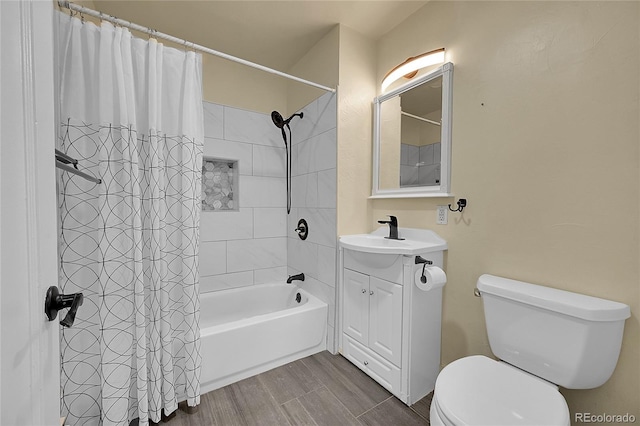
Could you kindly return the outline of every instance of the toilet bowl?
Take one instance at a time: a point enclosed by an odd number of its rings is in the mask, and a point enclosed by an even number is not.
[[[570,416],[567,404],[555,385],[517,369],[507,364],[482,356],[470,356],[453,362],[443,369],[437,380],[430,413],[431,425],[455,426],[462,425],[512,426],[519,425],[570,425]]]
[[[476,286],[482,297],[489,341],[492,351],[501,361],[478,355],[462,358],[446,366],[437,377],[430,413],[431,425],[461,426],[466,425],[508,426],[525,425],[570,425],[570,413],[565,400],[558,390],[558,385],[572,389],[589,389],[602,385],[612,374],[619,356],[625,320],[630,316],[630,308],[625,304],[490,275],[481,275]]]

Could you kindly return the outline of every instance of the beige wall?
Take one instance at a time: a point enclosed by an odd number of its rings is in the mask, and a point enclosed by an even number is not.
[[[287,82],[284,78],[240,64],[207,54],[203,54],[203,96],[206,101],[248,110],[269,114],[274,110],[280,111],[285,116],[287,109]]]
[[[338,170],[337,193],[337,231],[339,235],[369,232],[371,219],[370,210],[370,202],[367,198],[371,193],[372,100],[376,95],[376,60],[375,43],[350,28],[341,26],[340,31],[338,110],[338,129],[337,166]]]
[[[324,94],[324,90],[235,63],[211,55],[203,54],[203,73],[204,99],[208,101],[267,114],[274,110],[279,111],[285,118]],[[289,69],[283,72],[330,87],[336,87],[338,79],[338,53],[339,27],[335,26],[295,64]]]
[[[318,42],[295,64],[287,71],[290,74],[332,88],[336,88],[338,84],[339,72],[339,45],[340,27],[337,25],[330,31]],[[287,115],[294,113],[312,101],[326,93],[323,89],[319,89],[291,80],[287,82],[287,104],[288,108]]]
[[[284,116],[288,116],[323,95],[326,91],[298,82],[205,54],[203,60],[204,99],[208,101],[267,114],[276,109]],[[338,81],[338,60],[339,26],[335,26],[294,65],[284,72],[316,83],[335,88]]]
[[[286,117],[298,111],[312,101],[325,94],[325,90],[281,77],[205,54],[203,64],[204,96],[205,100],[222,104],[264,113],[276,110]],[[337,87],[338,81],[339,40],[340,30],[337,24],[301,58],[285,72],[291,75],[333,88]]]
[[[371,203],[371,213],[362,211],[364,197],[342,184],[347,178],[340,167],[339,222],[370,220],[366,232],[378,227],[375,221],[389,214],[397,215],[401,226],[433,229],[449,241],[446,268],[449,280],[445,288],[442,359],[443,364],[474,353],[491,354],[486,335],[481,300],[473,296],[476,279],[483,273],[490,273],[624,302],[631,306],[632,317],[627,320],[621,357],[611,380],[597,390],[563,391],[572,412],[631,413],[640,418],[639,263],[639,51],[639,14],[637,2],[431,2],[378,42],[377,83],[386,71],[409,56],[440,47],[447,48],[447,59],[454,63],[452,192],[469,201],[463,214],[449,213],[449,225],[435,225],[435,206],[455,202],[451,199],[419,200],[376,200]],[[351,142],[340,135],[340,150]],[[368,112],[361,113],[359,120],[369,120]],[[362,227],[341,226],[339,230],[349,230]],[[370,171],[360,165],[362,176]]]

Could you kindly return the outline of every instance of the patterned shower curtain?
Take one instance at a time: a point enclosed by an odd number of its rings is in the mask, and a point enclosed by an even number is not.
[[[128,30],[104,22],[99,26],[60,13],[58,37],[60,96],[60,123],[58,149],[78,159],[80,169],[102,179],[102,184],[94,184],[68,173],[60,173],[59,189],[60,239],[59,253],[60,269],[59,285],[64,293],[83,292],[85,298],[72,328],[61,330],[61,358],[62,414],[67,416],[67,424],[127,425],[137,417],[144,426],[176,410],[178,402],[185,399],[190,407],[199,404],[200,394],[199,286],[198,260],[203,128],[201,55],[165,47],[155,40],[134,38]]]

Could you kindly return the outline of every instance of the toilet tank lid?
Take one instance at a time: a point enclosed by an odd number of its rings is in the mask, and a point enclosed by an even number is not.
[[[613,301],[552,288],[487,274],[483,274],[477,281],[477,287],[480,292],[490,294],[537,307],[591,321],[615,321],[624,320],[630,316],[630,309],[628,305]]]

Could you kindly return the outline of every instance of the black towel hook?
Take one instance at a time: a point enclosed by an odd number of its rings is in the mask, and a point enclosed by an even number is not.
[[[462,198],[457,201],[457,206],[459,206],[455,209],[451,209],[451,204],[448,204],[449,210],[455,212],[462,212],[465,207],[466,207],[467,203],[466,199]]]

